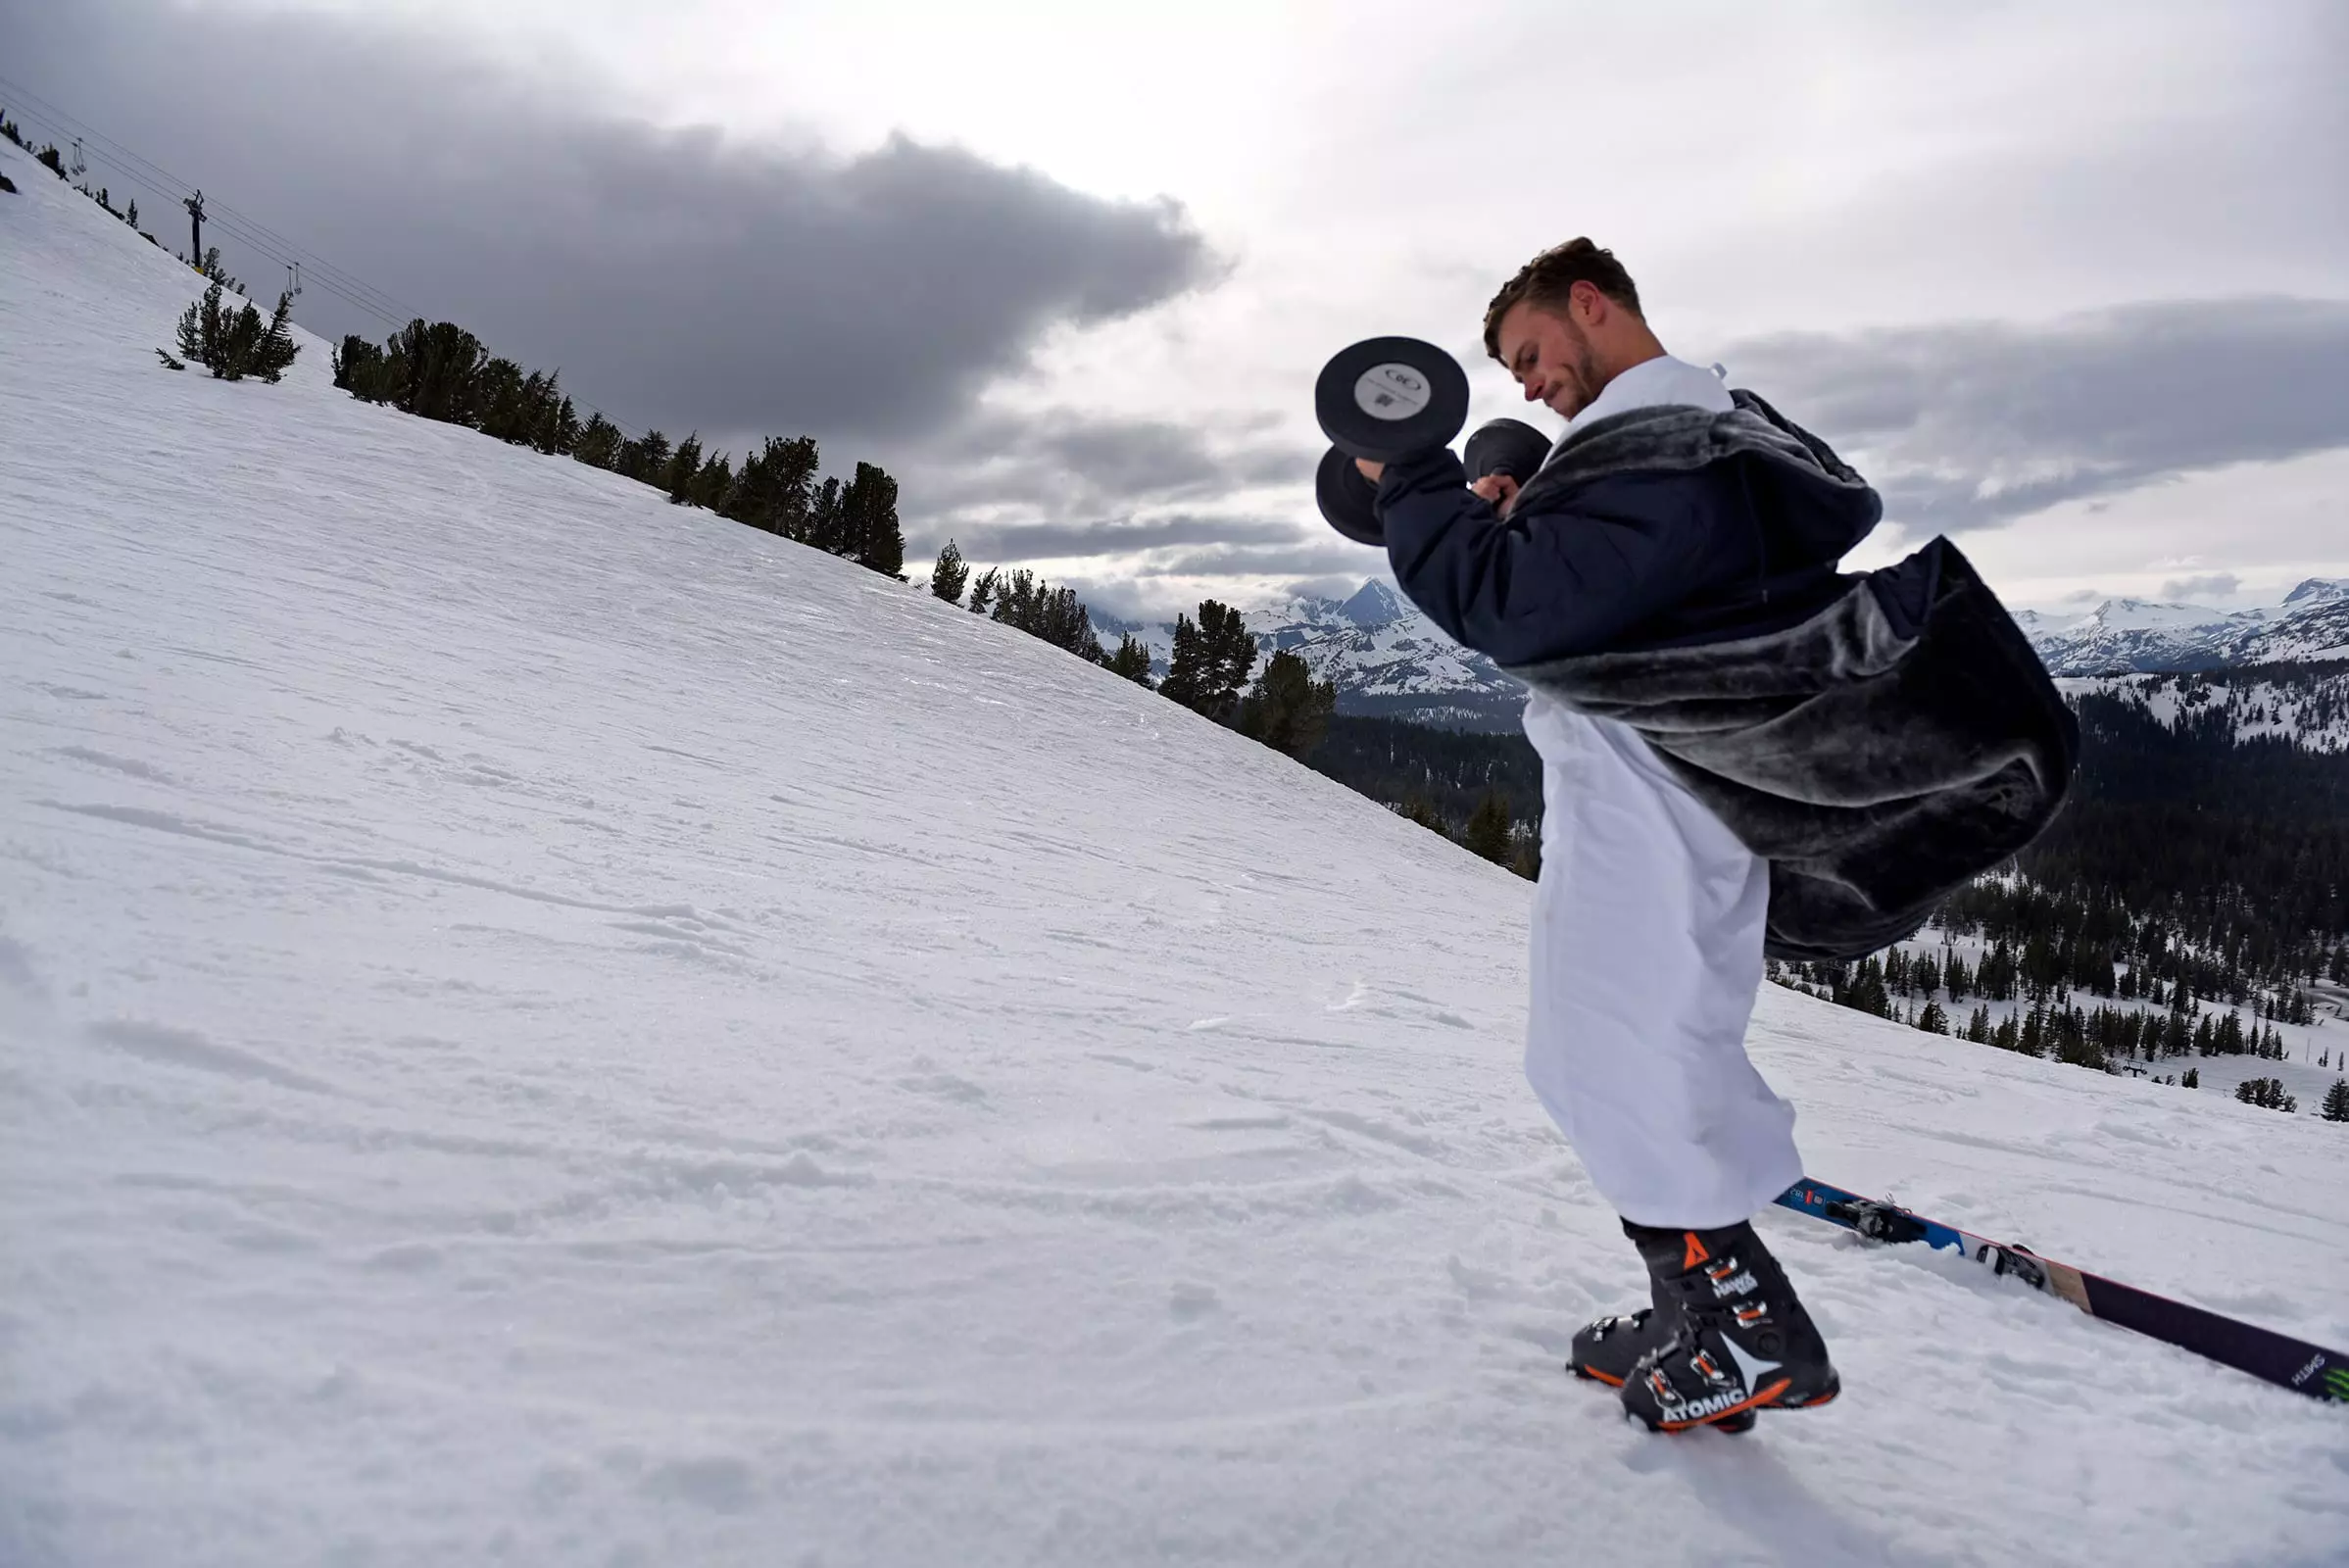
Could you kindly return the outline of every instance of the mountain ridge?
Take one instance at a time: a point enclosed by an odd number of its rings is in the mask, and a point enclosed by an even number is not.
[[[2349,579],[2310,578],[2301,581],[2273,606],[2231,611],[2191,604],[2120,597],[2105,600],[2093,610],[2072,616],[2026,610],[2015,616],[2053,674],[2064,676],[2206,670],[2296,660],[2349,659]]]
[[[1447,727],[1493,731],[1514,729],[1525,690],[1484,656],[1460,647],[1383,579],[1369,578],[1346,599],[1299,594],[1253,607],[1239,607],[1263,661],[1284,650],[1302,657],[1317,677],[1337,686],[1340,713],[1401,718]],[[1153,676],[1163,676],[1172,653],[1173,621],[1132,621],[1099,614],[1095,624],[1106,635],[1132,635],[1150,652]]]

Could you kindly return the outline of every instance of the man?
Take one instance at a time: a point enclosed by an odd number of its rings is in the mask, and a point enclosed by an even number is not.
[[[1651,1306],[1592,1323],[1575,1336],[1572,1369],[1619,1388],[1626,1409],[1654,1429],[1750,1428],[1758,1411],[1825,1404],[1840,1387],[1819,1332],[1748,1219],[1802,1175],[1789,1107],[1764,1082],[1742,1048],[1766,956],[1855,956],[1911,932],[1933,899],[2030,840],[2061,803],[2076,735],[2029,647],[1945,540],[1869,580],[1838,574],[1836,564],[1880,520],[1879,497],[1823,445],[1707,370],[1670,357],[1643,318],[1635,283],[1611,253],[1582,238],[1535,257],[1491,302],[1484,341],[1525,392],[1569,421],[1547,461],[1522,488],[1466,478],[1448,451],[1384,466],[1364,462],[1397,583],[1438,625],[1529,682],[1524,728],[1544,762],[1543,864],[1534,903],[1528,1078],[1649,1267]],[[1988,696],[1939,704],[1915,696],[1919,678]]]

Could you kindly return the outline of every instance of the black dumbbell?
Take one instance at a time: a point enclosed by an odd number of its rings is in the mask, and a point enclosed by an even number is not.
[[[1551,446],[1550,438],[1532,425],[1514,418],[1500,417],[1490,421],[1471,434],[1463,447],[1462,462],[1471,483],[1493,474],[1505,474],[1523,486],[1544,463]]]
[[[1379,463],[1397,462],[1447,446],[1464,424],[1469,403],[1468,379],[1456,360],[1437,346],[1406,337],[1381,337],[1354,344],[1332,357],[1318,377],[1315,390],[1316,414],[1325,434],[1346,455]]]
[[[1357,467],[1354,459],[1334,445],[1320,462],[1316,477],[1316,500],[1323,516],[1338,533],[1355,543],[1384,547],[1384,534],[1374,509],[1375,486]]]
[[[1326,520],[1345,538],[1373,546],[1383,544],[1383,532],[1373,511],[1374,484],[1353,466],[1356,458],[1387,464],[1445,447],[1464,424],[1468,402],[1467,377],[1455,360],[1440,347],[1408,337],[1380,337],[1356,343],[1330,359],[1317,379],[1315,397],[1317,419],[1334,444],[1316,470],[1316,501]]]
[[[1316,477],[1316,500],[1323,516],[1339,534],[1356,543],[1384,546],[1384,534],[1374,509],[1375,487],[1346,452],[1334,445],[1320,462]],[[1492,420],[1471,435],[1463,448],[1463,465],[1470,482],[1502,472],[1522,485],[1538,470],[1550,449],[1550,438],[1524,421],[1505,417]]]

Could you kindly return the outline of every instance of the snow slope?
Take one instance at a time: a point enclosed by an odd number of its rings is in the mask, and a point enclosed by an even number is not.
[[[1845,1397],[1743,1437],[1650,1438],[1556,1369],[1574,1325],[1642,1295],[1637,1261],[1517,1077],[1527,886],[1299,767],[1015,632],[605,474],[333,395],[316,343],[283,386],[225,385],[153,362],[191,277],[9,150],[0,212],[0,1563],[48,1564],[1677,1563],[2328,1563],[2349,1549],[2349,1417],[2110,1328],[1950,1258],[1867,1248],[1793,1215],[1762,1218],[1838,1352]],[[2309,1338],[2349,1344],[2349,1130],[1945,1042],[1768,987],[1753,1039],[1819,1173]]]

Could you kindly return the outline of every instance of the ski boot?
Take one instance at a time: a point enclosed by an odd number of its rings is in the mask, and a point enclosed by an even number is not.
[[[1652,1306],[1626,1316],[1597,1320],[1575,1337],[1571,1363],[1578,1374],[1617,1386],[1626,1410],[1652,1430],[1677,1431],[1707,1425],[1732,1433],[1749,1430],[1761,1408],[1801,1408],[1827,1403],[1840,1389],[1824,1344],[1778,1263],[1747,1223],[1707,1231],[1662,1231],[1624,1223],[1650,1269]]]

